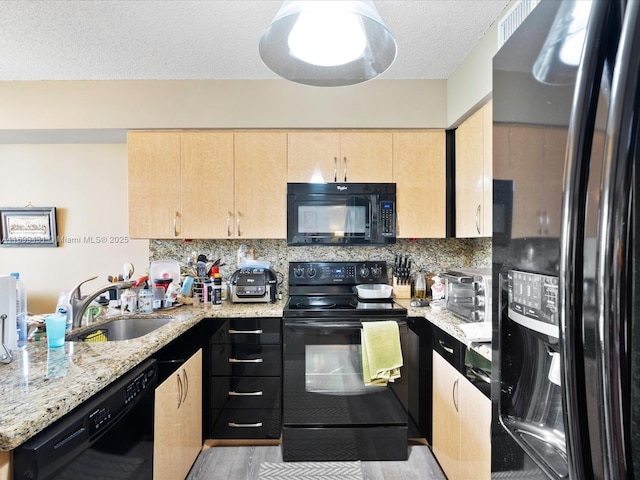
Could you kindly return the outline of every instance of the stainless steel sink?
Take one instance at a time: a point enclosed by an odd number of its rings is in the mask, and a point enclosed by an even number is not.
[[[98,325],[78,334],[68,335],[66,340],[73,341],[97,342],[110,341],[119,341],[132,339],[141,337],[148,334],[173,320],[173,318],[163,317],[147,317],[139,318],[133,317],[131,318],[115,319],[105,323]]]

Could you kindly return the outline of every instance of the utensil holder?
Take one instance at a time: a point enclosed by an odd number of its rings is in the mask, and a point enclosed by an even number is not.
[[[392,284],[393,288],[393,294],[395,298],[400,299],[411,299],[411,284],[399,284],[397,277],[394,276]]]

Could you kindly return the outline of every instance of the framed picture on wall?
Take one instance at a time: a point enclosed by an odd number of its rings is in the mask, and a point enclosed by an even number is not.
[[[0,239],[0,245],[4,247],[57,247],[56,211],[55,207],[26,207],[22,208],[4,207],[0,207],[1,234]]]

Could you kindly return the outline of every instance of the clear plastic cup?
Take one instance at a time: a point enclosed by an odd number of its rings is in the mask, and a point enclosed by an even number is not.
[[[64,314],[57,313],[55,314],[45,316],[45,324],[47,337],[48,348],[56,348],[63,347],[65,342],[66,322],[67,316]]]

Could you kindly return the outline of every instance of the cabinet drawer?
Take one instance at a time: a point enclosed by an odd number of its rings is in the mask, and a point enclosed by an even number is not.
[[[227,319],[215,329],[210,338],[210,344],[281,344],[281,318],[241,318],[239,319]]]
[[[269,409],[280,408],[281,377],[211,377],[210,381],[211,385],[211,390],[212,408],[217,409],[227,408],[244,409],[248,408],[257,409]]]
[[[280,345],[236,345],[222,344],[220,345],[211,345],[211,375],[217,376],[221,375],[226,376],[281,376],[281,359],[282,353]]]
[[[217,438],[240,439],[276,439],[280,437],[281,427],[281,414],[280,409],[223,409],[223,410],[212,410],[212,418],[215,419],[211,427],[211,438]]]
[[[464,372],[464,364],[465,346],[459,341],[449,334],[438,328],[433,328],[433,350],[436,352],[460,373]]]

